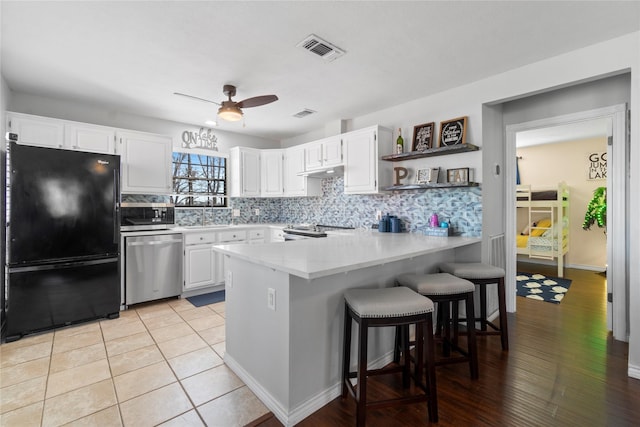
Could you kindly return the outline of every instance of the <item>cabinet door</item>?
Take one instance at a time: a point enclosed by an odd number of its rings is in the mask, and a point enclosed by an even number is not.
[[[323,144],[322,148],[323,154],[323,166],[334,166],[341,165],[343,161],[342,150],[342,141],[340,136],[323,140]]]
[[[183,289],[184,291],[205,286],[213,286],[216,282],[215,270],[216,257],[216,253],[212,250],[211,245],[196,245],[185,247],[185,281]]]
[[[111,154],[115,153],[115,130],[107,127],[76,124],[65,124],[64,128],[65,132],[65,146],[71,149],[98,153]]]
[[[284,232],[282,228],[277,228],[279,229],[271,229],[270,236],[270,242],[284,242],[285,240],[284,236]]]
[[[117,136],[119,143],[118,151],[121,156],[122,168],[122,178],[121,189],[123,193],[148,194],[171,194],[172,173],[171,169],[172,153],[172,139],[165,136],[132,132],[118,132]]]
[[[344,190],[345,194],[360,194],[373,193],[377,192],[377,147],[375,131],[367,130],[363,131],[351,132],[347,134],[343,135],[343,139],[345,160],[344,185]]]
[[[320,142],[305,145],[305,170],[310,170],[322,167],[323,165],[323,156],[322,143]]]
[[[305,170],[305,149],[293,147],[286,150],[284,160],[284,192],[286,196],[304,196],[305,195],[307,177],[296,175]]]
[[[261,155],[261,192],[262,196],[271,197],[276,197],[284,195],[283,174],[283,150],[275,149],[277,150],[262,150]]]
[[[240,152],[241,162],[240,162],[242,181],[242,195],[246,197],[256,197],[260,196],[260,181],[261,177],[260,172],[260,155],[258,150],[244,150]]]
[[[12,132],[18,134],[18,142],[21,144],[53,148],[62,148],[64,143],[64,126],[62,121],[43,117],[18,114],[8,114],[8,129]]]

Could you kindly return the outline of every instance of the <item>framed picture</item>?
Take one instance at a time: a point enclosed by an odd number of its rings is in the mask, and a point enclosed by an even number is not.
[[[418,125],[414,127],[413,141],[411,151],[415,151],[420,152],[433,148],[433,138],[435,122]]]
[[[447,183],[469,183],[469,168],[459,168],[455,169],[447,169]]]
[[[466,116],[446,121],[440,122],[440,133],[439,146],[441,147],[465,144],[467,121],[467,116]]]
[[[424,184],[437,183],[438,180],[439,168],[426,168],[424,169],[418,169],[416,172],[416,184]]]

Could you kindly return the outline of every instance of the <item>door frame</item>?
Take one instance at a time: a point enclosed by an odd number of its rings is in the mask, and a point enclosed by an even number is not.
[[[628,333],[626,325],[628,305],[626,290],[628,277],[626,260],[627,240],[627,168],[628,148],[626,126],[627,107],[625,103],[612,106],[506,126],[506,144],[505,151],[506,159],[514,159],[514,161],[505,161],[505,237],[506,253],[514,256],[506,256],[506,286],[507,312],[516,311],[516,187],[516,136],[518,132],[568,124],[572,124],[597,119],[607,119],[608,154],[607,199],[609,208],[607,214],[607,293],[613,293],[613,300],[607,303],[607,328],[612,331],[615,339],[628,342]]]

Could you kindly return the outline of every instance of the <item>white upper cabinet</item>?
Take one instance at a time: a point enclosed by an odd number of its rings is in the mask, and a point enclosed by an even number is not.
[[[385,188],[391,185],[393,168],[389,163],[380,160],[381,156],[392,153],[392,130],[378,126],[371,127],[347,133],[342,135],[345,167],[344,174],[344,194],[369,194],[378,193]]]
[[[261,195],[264,197],[280,197],[284,195],[284,187],[283,180],[284,176],[283,172],[284,158],[283,160],[284,150],[278,149],[271,149],[267,150],[262,150],[260,154],[261,160]]]
[[[28,145],[52,148],[63,148],[64,142],[64,122],[60,120],[37,116],[28,115],[17,113],[7,113],[7,128],[10,132],[18,134],[18,143]]]
[[[261,195],[260,150],[242,147],[232,147],[230,150],[230,173],[231,177],[229,193],[230,197],[258,197]]]
[[[331,137],[305,145],[305,170],[307,171],[327,167],[338,166],[342,164],[343,159],[341,135],[337,136]]]
[[[64,127],[65,145],[69,149],[109,154],[115,153],[115,130],[112,128],[94,125],[75,123],[65,123]]]
[[[115,128],[96,125],[17,113],[8,113],[8,128],[12,133],[17,133],[21,144],[31,145],[52,148],[58,148],[108,154],[115,154]]]
[[[170,194],[172,189],[172,157],[173,143],[170,137],[139,132],[125,131],[117,132],[118,152],[121,156],[122,171],[121,190],[124,193],[145,194]]]
[[[319,196],[321,193],[321,182],[317,179],[309,179],[305,176],[298,175],[305,171],[305,146],[298,146],[285,149],[284,162],[284,196]]]

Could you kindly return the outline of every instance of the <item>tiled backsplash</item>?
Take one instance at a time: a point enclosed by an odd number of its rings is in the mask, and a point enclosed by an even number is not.
[[[440,220],[449,222],[455,234],[470,237],[481,237],[482,212],[481,191],[479,187],[471,187],[443,189],[399,191],[382,195],[345,195],[343,190],[344,180],[340,177],[323,179],[321,197],[272,198],[230,198],[229,209],[195,208],[176,208],[176,222],[180,225],[229,224],[233,219],[235,223],[308,223],[345,226],[357,228],[370,228],[376,221],[376,211],[398,216],[407,230],[413,232],[419,232],[428,225],[429,219],[433,213],[437,214]],[[162,196],[122,195],[123,201],[167,202],[169,197]],[[240,217],[232,218],[232,209],[240,209]],[[259,215],[255,215],[255,209],[259,209]]]

